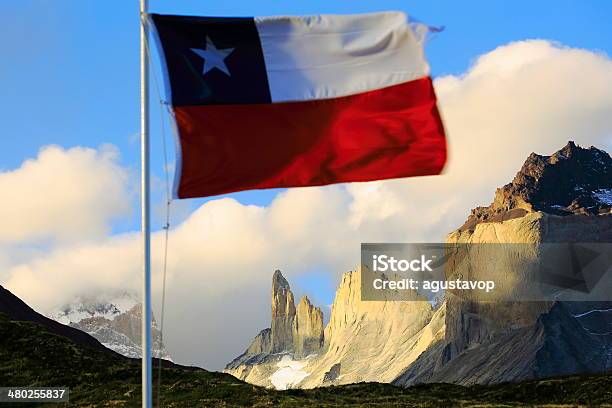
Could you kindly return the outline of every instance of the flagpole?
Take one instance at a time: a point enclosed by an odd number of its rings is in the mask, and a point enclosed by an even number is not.
[[[142,290],[143,294],[142,317],[141,349],[142,359],[142,408],[152,408],[152,369],[151,314],[151,273],[150,250],[150,198],[149,129],[149,104],[148,81],[148,61],[146,53],[146,45],[148,30],[146,19],[148,0],[140,0],[140,45],[141,103],[141,229],[143,244],[143,275]]]

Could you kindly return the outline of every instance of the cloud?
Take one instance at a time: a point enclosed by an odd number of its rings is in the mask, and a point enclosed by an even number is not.
[[[534,40],[508,44],[480,57],[464,75],[439,78],[435,83],[449,138],[450,159],[444,175],[440,176],[316,188],[291,189],[278,195],[268,207],[245,205],[231,199],[212,200],[197,209],[184,221],[173,229],[170,236],[166,328],[167,345],[177,361],[218,368],[244,350],[252,337],[269,323],[269,295],[271,274],[276,267],[282,269],[291,280],[314,269],[328,271],[335,277],[358,264],[359,242],[422,242],[443,240],[445,234],[462,224],[472,207],[490,203],[496,187],[509,182],[531,151],[548,154],[560,148],[570,139],[584,146],[594,145],[610,149],[612,140],[612,61],[606,56],[584,50],[567,48],[547,41]],[[7,287],[41,310],[52,308],[82,293],[97,294],[107,292],[139,289],[140,275],[139,237],[133,233],[110,237],[103,242],[66,246],[11,267]],[[159,301],[162,235],[156,232],[153,243],[154,287]],[[67,182],[60,176],[55,184]]]
[[[105,237],[109,231],[109,223],[112,219],[128,213],[130,204],[128,189],[128,172],[118,164],[118,152],[116,148],[109,145],[95,149],[78,147],[66,149],[56,146],[48,146],[41,149],[37,157],[26,161],[17,169],[0,173],[0,189],[4,198],[0,201],[0,214],[2,214],[2,228],[0,228],[0,244],[16,244],[28,242],[48,240],[57,241],[72,241]]]
[[[354,198],[352,206],[354,224],[373,222],[384,228],[411,228],[413,239],[436,238],[463,223],[469,209],[479,205],[486,205],[492,201],[494,189],[510,181],[531,152],[550,154],[572,139],[582,146],[594,145],[608,150],[612,148],[612,75],[612,60],[607,56],[586,50],[569,48],[543,40],[513,42],[479,57],[464,75],[440,77],[434,82],[448,135],[449,161],[442,177],[350,185],[349,190]],[[381,224],[381,218],[388,221]]]

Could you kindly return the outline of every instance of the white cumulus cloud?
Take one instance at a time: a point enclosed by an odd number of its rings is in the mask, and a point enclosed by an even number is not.
[[[41,149],[36,158],[24,161],[18,169],[0,172],[0,179],[2,226],[0,230],[0,244],[13,244],[45,240],[62,241],[71,241],[104,237],[109,231],[109,220],[128,213],[130,204],[128,190],[128,171],[118,164],[118,151],[115,147],[108,145],[96,149],[77,147],[66,149],[56,146],[48,146]]]

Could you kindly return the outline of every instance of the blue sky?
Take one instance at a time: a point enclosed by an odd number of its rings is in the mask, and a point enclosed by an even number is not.
[[[2,84],[2,122],[4,141],[0,154],[0,169],[7,170],[18,167],[24,159],[34,157],[42,145],[56,144],[66,147],[78,145],[94,147],[110,142],[120,148],[122,163],[138,170],[139,147],[138,136],[139,93],[137,0],[92,1],[78,0],[22,0],[0,3],[0,24],[3,34],[0,45],[4,63],[0,65]],[[478,55],[511,41],[533,38],[551,39],[570,46],[599,50],[612,55],[612,29],[607,18],[612,14],[612,3],[601,1],[469,1],[358,1],[334,0],[254,1],[207,2],[199,0],[150,0],[150,12],[226,16],[365,12],[389,9],[403,10],[427,24],[445,26],[446,30],[429,43],[427,51],[434,76],[462,73]],[[163,162],[158,105],[152,105],[153,170],[156,177],[163,177]],[[243,203],[266,204],[278,193],[273,191],[247,192],[232,195]],[[116,230],[133,229],[138,225],[135,212],[134,219],[117,223]],[[173,159],[173,145],[170,139],[170,159]],[[201,200],[190,202],[194,209]],[[156,58],[153,63],[156,72],[159,66]],[[157,97],[152,87],[153,103]],[[159,189],[155,196],[161,198]]]

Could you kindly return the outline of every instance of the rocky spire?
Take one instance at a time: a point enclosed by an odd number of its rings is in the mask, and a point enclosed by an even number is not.
[[[293,325],[293,333],[294,355],[299,358],[318,352],[322,348],[324,341],[324,337],[323,314],[320,308],[313,306],[308,297],[303,295],[298,305],[296,312],[296,316]]]
[[[272,309],[271,332],[271,352],[274,353],[286,351],[291,351],[293,347],[293,325],[296,313],[293,294],[287,281],[283,276],[280,270],[275,270],[272,281]]]

